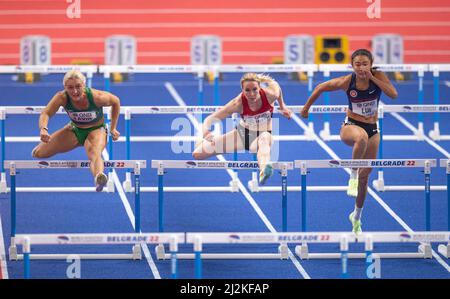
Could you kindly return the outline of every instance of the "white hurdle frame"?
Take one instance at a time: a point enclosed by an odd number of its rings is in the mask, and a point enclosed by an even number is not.
[[[307,223],[306,218],[307,214],[306,210],[307,206],[306,196],[307,192],[306,183],[306,177],[309,169],[320,168],[372,168],[380,166],[394,168],[423,168],[425,177],[425,200],[426,230],[430,232],[430,175],[432,167],[436,167],[437,163],[436,159],[387,159],[381,160],[371,159],[353,160],[294,160],[294,167],[300,169],[302,190],[301,199],[301,204],[302,210],[301,215],[302,231],[306,232]],[[410,253],[376,253],[381,258],[432,258],[432,250],[430,244],[424,243],[418,246],[418,252]],[[339,254],[333,253],[310,253],[307,242],[305,242],[295,248],[296,254],[302,259],[327,259],[340,258]],[[365,258],[360,254],[349,254],[348,258]],[[410,233],[415,233],[411,231]]]
[[[439,83],[440,85],[439,78],[440,72],[450,72],[450,64],[429,64],[429,71],[433,73],[434,100],[434,104],[437,105],[439,104],[440,100]],[[434,140],[450,140],[450,135],[441,135],[439,126],[440,118],[438,113],[434,113],[434,124],[433,129],[429,131],[428,136]]]
[[[430,242],[445,242],[449,240],[450,236],[450,232],[445,232],[436,231],[432,232],[375,232],[363,233],[357,236],[355,234],[347,232],[298,232],[276,233],[237,233],[233,232],[217,233],[186,233],[186,243],[193,244],[195,255],[195,268],[196,278],[201,278],[202,272],[202,259],[209,258],[202,251],[202,244],[251,244],[280,243],[295,244],[307,242],[312,243],[336,243],[340,244],[340,253],[336,253],[332,258],[340,258],[342,267],[342,278],[348,278],[347,262],[348,258],[366,258],[366,265],[368,268],[371,264],[368,259],[369,257],[390,258],[399,258],[399,256],[389,256],[378,253],[373,253],[374,243],[401,243],[420,242],[426,244],[431,248]],[[348,253],[349,243],[358,243],[356,242],[365,243],[365,253]]]
[[[392,105],[380,104],[378,108],[379,125],[380,131],[382,128],[382,123],[385,113],[450,113],[450,105]],[[389,135],[383,134],[383,141],[420,141],[424,140],[424,135],[419,134],[409,135]],[[348,107],[344,105],[337,105],[331,106],[318,106],[316,111],[312,105],[310,113],[346,113]],[[325,133],[321,130],[320,137],[326,141],[336,141],[340,140],[340,135],[332,135],[329,133]],[[444,135],[440,137],[444,138],[440,140],[446,140]],[[423,126],[422,128],[422,134],[423,132]],[[327,130],[329,131],[329,127]]]
[[[384,159],[383,141],[388,140],[415,140],[420,141],[424,139],[423,131],[417,135],[387,135],[383,134],[383,126],[384,113],[450,113],[450,105],[380,105],[378,110],[379,120],[380,137],[379,154],[378,152],[379,159]],[[378,178],[372,181],[372,185],[378,192],[391,191],[419,191],[424,190],[424,186],[410,186],[406,185],[394,186],[390,185],[390,186],[385,185],[383,168],[379,167],[377,174],[378,174]],[[447,186],[441,185],[436,186],[431,186],[432,190],[437,191],[445,191]]]
[[[213,113],[222,107],[219,106],[122,106],[120,113],[125,115],[126,126],[130,126],[131,117],[134,113],[138,115],[147,114],[194,114]],[[450,105],[379,105],[379,116],[380,130],[383,125],[383,115],[390,112],[407,113],[435,113],[450,112]],[[196,142],[200,136],[131,136],[128,129],[125,136],[120,137],[118,141],[127,143],[128,149],[131,142],[171,142],[175,141],[190,142]],[[7,115],[28,114],[40,114],[44,106],[5,106],[0,108],[0,120],[4,126],[4,122]],[[380,167],[378,174],[378,178],[373,181],[373,187],[378,191],[418,191],[423,190],[423,186],[389,186],[385,185],[383,171]],[[21,187],[16,190],[20,192],[93,192],[95,188],[87,187],[74,187],[69,190],[63,188],[41,187]],[[310,113],[318,114],[331,113],[344,113],[348,110],[346,105],[318,105],[311,107]],[[248,186],[251,192],[279,192],[281,187],[271,186],[259,186],[256,172],[254,172]],[[274,136],[274,141],[313,141],[314,131],[305,131],[304,135],[282,135]],[[380,159],[382,159],[383,140],[418,140],[415,135],[383,135],[381,130],[382,140],[380,144]],[[2,131],[2,148],[5,149],[5,142],[39,142],[39,136],[27,137],[5,137]],[[168,187],[165,192],[211,192],[211,187],[188,187],[181,189],[174,187]],[[232,180],[229,186],[215,186],[215,192],[237,192],[236,184]],[[123,184],[125,192],[133,192],[131,181],[131,174],[127,172]],[[3,169],[0,181],[0,193],[8,193],[5,173]],[[328,191],[345,191],[347,186],[328,186]],[[156,187],[142,187],[141,192],[158,192]],[[309,191],[323,191],[324,186],[308,186]],[[299,113],[304,106],[288,106],[294,113]],[[433,191],[444,191],[446,186],[431,186]],[[300,186],[289,186],[289,191],[301,191]],[[105,192],[115,192],[109,181]],[[328,140],[340,140],[339,136],[330,135]],[[109,114],[111,109],[105,106],[104,113]],[[58,114],[66,114],[62,108],[57,111]],[[276,106],[274,112],[279,113]]]
[[[131,244],[153,244],[166,243],[170,245],[171,259],[172,260],[171,269],[172,278],[177,278],[178,273],[177,262],[178,243],[185,243],[185,233],[105,233],[103,234],[18,234],[16,237],[16,245],[22,245],[24,260],[24,278],[29,279],[30,277],[30,255],[32,245],[108,245]]]
[[[252,170],[259,169],[258,162],[254,161],[231,161],[191,160],[152,160],[151,167],[157,169],[158,179],[158,199],[159,213],[158,225],[159,233],[164,231],[163,211],[164,189],[163,179],[166,169],[199,169],[248,170]],[[288,259],[288,247],[284,244],[279,244],[278,253],[258,254],[259,253],[245,254],[229,253],[215,254],[213,253],[204,255],[205,258],[216,259]],[[288,170],[293,170],[293,162],[273,162],[273,170],[280,170],[282,179],[282,221],[283,231],[287,230],[287,176]],[[156,255],[158,259],[165,259],[169,257],[165,252],[164,246],[161,244],[155,248]],[[179,259],[191,259],[195,258],[195,254],[179,254]]]
[[[9,249],[9,260],[22,260],[25,256],[17,253],[16,228],[16,180],[17,170],[22,169],[78,169],[82,168],[89,169],[90,165],[90,161],[86,160],[17,160],[15,161],[4,161],[4,168],[10,170],[11,186],[11,231],[10,235],[11,241]],[[144,160],[110,160],[104,162],[105,168],[126,169],[134,169],[135,185],[140,186],[140,175],[141,169],[146,168],[147,162]],[[137,243],[132,247],[132,253],[128,254],[76,254],[82,259],[142,259],[141,248]],[[135,192],[135,232],[139,234],[141,221],[140,216],[140,188],[139,186]],[[29,256],[30,259],[52,260],[57,259],[66,259],[70,254],[34,254]]]

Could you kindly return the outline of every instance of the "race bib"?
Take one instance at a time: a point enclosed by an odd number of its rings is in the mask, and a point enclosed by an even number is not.
[[[352,102],[352,112],[367,117],[373,116],[376,114],[377,110],[377,99],[369,101],[361,102],[356,103]]]
[[[271,119],[271,114],[270,110],[260,114],[254,115],[247,115],[243,116],[243,120],[247,126],[253,130],[265,130]]]
[[[96,119],[97,115],[95,111],[74,112],[69,111],[68,114],[71,120],[75,122],[82,123],[87,123],[91,122]]]

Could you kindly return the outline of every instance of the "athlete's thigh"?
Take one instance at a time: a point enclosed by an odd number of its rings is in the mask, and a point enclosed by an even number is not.
[[[80,146],[76,137],[76,136],[72,130],[71,125],[67,125],[50,135],[50,141],[47,143],[43,143],[41,142],[39,146],[40,148],[39,150],[47,155],[52,155],[69,151],[79,146]]]
[[[348,145],[353,146],[353,145],[355,141],[356,140],[361,137],[367,137],[368,139],[368,136],[364,129],[356,125],[343,125],[341,128],[340,133],[340,137],[343,142]]]
[[[368,144],[367,149],[363,158],[364,159],[376,159],[377,157],[379,147],[380,139],[380,134],[374,134],[369,140]],[[372,170],[372,168],[362,168],[358,171],[360,176],[366,174],[368,175]]]
[[[266,144],[270,147],[271,146],[273,142],[273,138],[271,133],[267,132],[262,132],[251,144],[249,148],[251,153],[256,153],[261,146]]]
[[[376,159],[377,157],[379,147],[380,139],[380,134],[378,133],[369,138],[366,153],[365,151],[364,159]]]
[[[93,151],[100,152],[105,148],[107,140],[106,130],[102,127],[101,127],[89,133],[86,139],[84,146],[87,152]]]
[[[243,143],[236,129],[233,129],[233,130],[223,135],[215,137],[214,139],[215,143],[215,149],[216,153],[228,153],[232,152],[236,150],[242,150],[244,147]]]

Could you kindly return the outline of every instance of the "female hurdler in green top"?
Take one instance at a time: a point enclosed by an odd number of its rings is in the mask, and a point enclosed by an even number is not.
[[[56,93],[41,113],[39,120],[39,126],[41,143],[34,148],[31,155],[36,158],[48,158],[60,153],[69,151],[79,146],[84,146],[90,163],[90,169],[95,179],[96,191],[101,191],[107,182],[107,176],[103,173],[104,169],[104,163],[101,154],[107,143],[107,135],[102,107],[111,106],[111,120],[110,129],[113,140],[117,140],[121,134],[116,130],[120,109],[120,101],[118,97],[108,92],[92,89],[85,86],[86,82],[85,76],[79,70],[73,70],[66,73],[63,80],[64,90]],[[65,109],[71,121],[67,125],[50,135],[48,131],[48,120],[58,111],[61,106]]]

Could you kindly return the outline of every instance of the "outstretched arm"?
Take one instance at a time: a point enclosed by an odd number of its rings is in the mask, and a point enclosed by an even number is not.
[[[276,101],[278,102],[279,106],[279,110],[282,115],[287,118],[290,119],[292,113],[290,109],[287,108],[284,101],[282,89],[277,81],[269,76],[265,75],[258,75],[258,77],[262,83],[266,83],[268,85],[265,88],[269,103],[272,104]]]
[[[220,121],[224,119],[228,116],[234,113],[239,112],[241,111],[242,107],[240,100],[240,94],[232,100],[223,107],[210,115],[205,119],[202,125],[202,134],[203,138],[207,139],[211,139],[212,138],[211,127],[214,123]]]
[[[290,119],[292,114],[292,111],[286,106],[284,102],[283,93],[281,89],[280,90],[280,95],[278,99],[277,100],[279,104],[279,110],[282,115],[288,119]]]
[[[301,112],[301,116],[304,118],[308,118],[310,108],[323,92],[334,91],[344,89],[348,86],[351,75],[347,75],[341,77],[329,80],[324,82],[317,85],[311,94],[309,98],[305,104]]]

